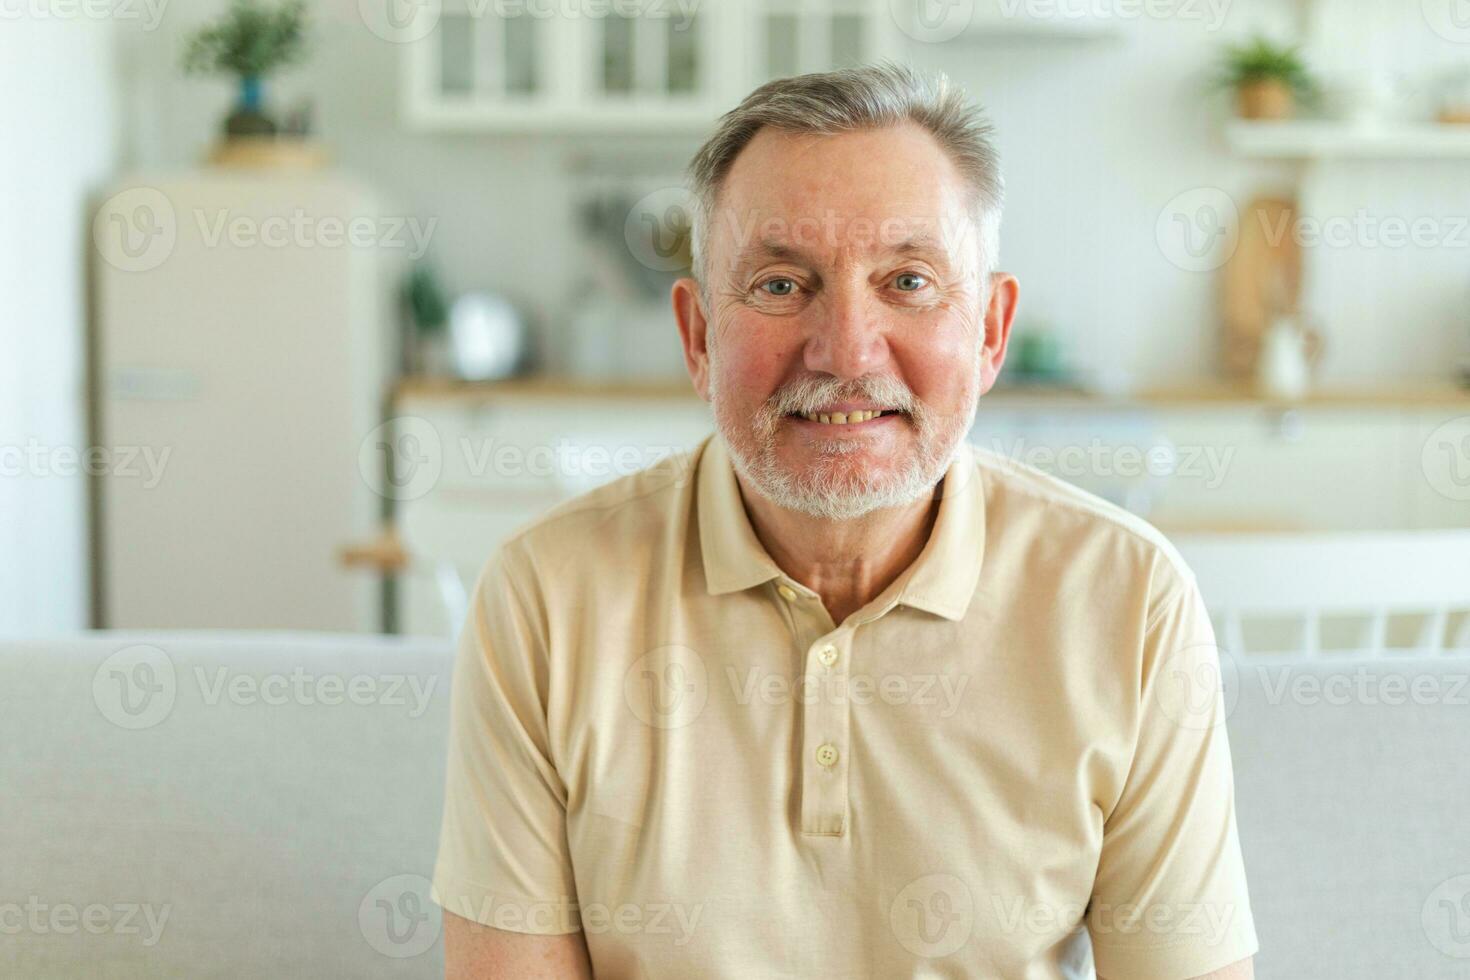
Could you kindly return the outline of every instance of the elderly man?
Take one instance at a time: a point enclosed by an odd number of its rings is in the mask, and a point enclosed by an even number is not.
[[[456,978],[1043,978],[1097,974],[1119,980],[1249,977],[1256,943],[1233,812],[1232,776],[1211,630],[1193,579],[1164,539],[1143,522],[1076,489],[966,443],[979,398],[997,381],[1019,296],[1016,278],[994,270],[1003,187],[988,128],[955,87],[890,66],[787,78],[759,88],[727,115],[693,162],[695,277],[675,284],[672,302],[694,388],[712,404],[717,433],[681,464],[643,471],[560,507],[504,544],[479,576],[457,663],[445,817],[432,894],[444,908],[447,974]]]

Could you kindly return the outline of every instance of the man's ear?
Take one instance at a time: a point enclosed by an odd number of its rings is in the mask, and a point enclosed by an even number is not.
[[[1018,306],[1019,296],[1019,283],[1015,276],[1004,272],[991,273],[988,303],[984,319],[985,334],[982,348],[980,393],[984,394],[994,386],[1004,361],[1011,329]]]
[[[673,308],[682,344],[687,369],[696,391],[702,399],[708,401],[709,361],[707,343],[708,318],[701,296],[698,282],[694,278],[684,277],[673,283],[671,294]]]

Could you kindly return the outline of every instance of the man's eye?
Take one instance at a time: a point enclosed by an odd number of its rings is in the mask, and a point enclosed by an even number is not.
[[[915,291],[927,285],[928,280],[923,275],[912,273],[902,273],[895,278],[895,285],[902,291]]]
[[[775,278],[762,284],[760,288],[775,296],[787,296],[792,295],[797,287],[795,282],[788,278]]]

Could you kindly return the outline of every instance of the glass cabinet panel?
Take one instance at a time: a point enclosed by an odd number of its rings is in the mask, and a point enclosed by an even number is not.
[[[866,25],[864,17],[856,13],[836,13],[831,20],[831,51],[830,68],[855,67],[867,62]]]
[[[635,22],[633,18],[613,13],[603,19],[602,68],[602,91],[611,94],[626,94],[634,91],[635,54]]]
[[[689,22],[671,16],[666,22],[667,74],[666,91],[671,94],[692,94],[699,88],[700,74],[700,47],[702,31],[702,23],[697,13]]]
[[[800,26],[797,16],[791,12],[769,13],[765,18],[766,75],[771,79],[797,74],[800,70],[799,46],[800,40]]]
[[[471,17],[459,15],[447,15],[440,21],[439,32],[440,92],[449,95],[466,95],[474,90],[476,73],[474,52],[475,26]]]
[[[503,24],[503,44],[502,53],[505,67],[504,88],[509,95],[532,95],[540,88],[537,58],[540,30],[542,25],[537,19],[523,13],[504,19]]]
[[[860,0],[766,0],[764,10],[757,16],[756,37],[763,50],[763,68],[766,79],[860,65],[871,60],[873,50],[874,12]]]
[[[472,0],[434,0],[444,7],[434,34],[409,48],[405,77],[411,79],[415,94],[410,110],[430,124],[528,126],[547,129],[629,125],[639,130],[696,124],[769,78],[866,63],[891,40],[887,0],[706,0],[693,4],[627,6],[614,4],[593,16],[548,16],[528,5],[476,3]]]

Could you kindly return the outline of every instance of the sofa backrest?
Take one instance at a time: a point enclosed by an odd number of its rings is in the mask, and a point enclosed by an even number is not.
[[[61,640],[0,643],[0,777],[6,829],[0,844],[1,902],[22,905],[23,929],[0,944],[0,975],[20,977],[443,977],[439,910],[427,896],[442,803],[452,642],[324,634],[100,633]]]
[[[1265,980],[1407,978],[1465,978],[1470,971],[1470,657],[1352,659],[1324,658],[1266,661],[1226,657],[1223,669],[1236,783],[1237,818],[1261,949],[1256,974]]]
[[[305,634],[92,633],[66,639],[0,642],[0,929],[0,975],[24,977],[441,977],[440,915],[427,893],[439,827],[452,653],[450,641]],[[1257,975],[1267,980],[1465,977],[1470,971],[1470,657],[1417,660],[1258,662],[1226,658],[1224,678],[1237,785],[1237,810],[1260,940]]]

